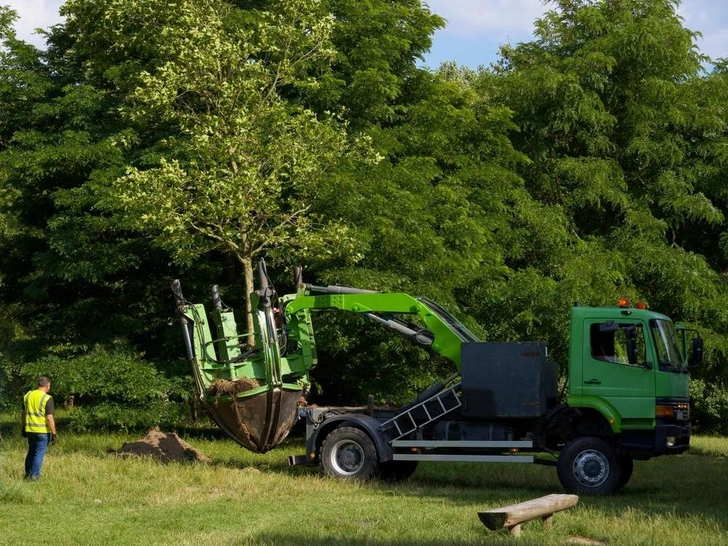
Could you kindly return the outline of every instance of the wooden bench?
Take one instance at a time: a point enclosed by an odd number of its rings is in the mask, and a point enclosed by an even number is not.
[[[553,494],[500,508],[483,511],[478,513],[481,522],[490,530],[495,530],[506,528],[516,537],[520,536],[521,524],[540,517],[547,528],[551,527],[554,513],[572,507],[577,504],[579,497],[575,495],[563,494]]]

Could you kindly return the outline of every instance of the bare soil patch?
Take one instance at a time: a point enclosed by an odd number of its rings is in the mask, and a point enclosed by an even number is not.
[[[192,461],[196,461],[208,463],[213,461],[212,460],[185,442],[176,433],[166,433],[155,427],[149,431],[145,437],[140,440],[133,442],[127,442],[118,450],[111,450],[110,452],[118,455],[127,456],[150,456],[163,462]]]

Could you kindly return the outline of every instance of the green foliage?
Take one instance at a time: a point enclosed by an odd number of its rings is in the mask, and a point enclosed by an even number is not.
[[[54,394],[62,400],[73,397],[75,405],[95,404],[101,401],[124,402],[141,405],[158,400],[180,399],[184,394],[180,381],[166,379],[149,364],[124,349],[110,351],[104,348],[98,347],[86,354],[75,358],[65,359],[52,356],[24,366],[20,375],[30,387],[37,376],[44,373],[52,377]]]
[[[536,41],[502,49],[503,60],[495,70],[481,74],[474,87],[482,93],[497,97],[512,109],[519,132],[512,135],[514,146],[533,161],[519,169],[532,198],[553,208],[556,226],[564,226],[560,234],[552,227],[543,230],[537,246],[546,252],[530,256],[530,266],[558,282],[558,292],[592,305],[622,294],[635,296],[676,319],[702,327],[721,348],[727,333],[723,318],[727,294],[724,280],[711,264],[724,263],[719,244],[726,213],[722,191],[716,191],[716,174],[725,171],[722,149],[726,143],[726,118],[722,98],[728,89],[718,75],[702,76],[700,63],[706,60],[695,47],[696,33],[684,28],[674,1],[646,0],[621,2],[560,0],[536,25]],[[714,373],[726,378],[725,360],[717,351],[697,374],[705,378]]]
[[[176,429],[189,425],[190,419],[188,405],[182,403],[157,400],[138,407],[126,403],[103,403],[87,407],[79,408],[63,413],[63,423],[67,430],[74,432],[95,431],[131,431],[144,432],[154,425],[166,430]]]
[[[179,264],[189,265],[214,251],[231,257],[242,266],[248,294],[252,291],[253,259],[267,249],[296,250],[305,257],[325,252],[350,258],[353,246],[344,223],[308,212],[320,186],[320,176],[355,148],[335,116],[314,113],[283,100],[281,90],[309,85],[306,70],[311,63],[324,62],[333,55],[329,40],[333,18],[320,11],[320,3],[313,0],[272,2],[254,17],[243,18],[236,7],[218,0],[176,2],[173,16],[159,15],[140,27],[139,15],[170,13],[167,2],[152,0],[137,2],[131,11],[125,1],[108,0],[101,6],[80,1],[68,3],[69,24],[78,30],[82,47],[91,51],[102,41],[112,46],[112,58],[99,60],[104,64],[117,63],[103,74],[113,73],[114,82],[129,90],[122,112],[123,119],[139,133],[154,132],[162,137],[147,143],[143,155],[126,169],[126,175],[95,186],[106,211],[125,220],[128,229],[146,233]],[[139,44],[144,43],[144,61],[133,74],[121,69],[129,62],[139,62]],[[134,144],[126,131],[112,139],[120,150]],[[87,12],[102,9],[107,16],[100,19],[89,17]],[[99,71],[95,60],[89,60],[88,66]],[[248,331],[253,331],[248,304]]]
[[[69,411],[64,414],[70,427],[76,430],[99,430],[104,428],[121,430],[140,429],[157,424],[162,425],[179,424],[185,416],[185,409],[191,390],[189,379],[165,377],[150,364],[121,346],[111,350],[101,347],[96,347],[85,354],[68,358],[49,356],[21,366],[5,364],[4,369],[8,385],[13,384],[16,388],[5,393],[3,398],[7,406],[18,405],[23,393],[35,387],[35,381],[39,375],[48,375],[52,381],[52,393],[58,407],[69,407]]]
[[[699,431],[705,431],[728,436],[728,422],[725,417],[728,413],[728,387],[721,382],[712,382],[699,379],[692,379],[690,386],[690,393],[693,401],[691,419]]]
[[[311,373],[316,388],[310,402],[346,405],[353,404],[366,404],[370,395],[377,404],[387,402],[402,404],[411,400],[415,394],[423,391],[433,383],[453,374],[455,370],[450,362],[432,357],[425,351],[413,347],[411,342],[398,336],[393,336],[391,331],[375,324],[370,319],[345,313],[330,312],[315,317],[314,326],[316,330],[319,364]]]
[[[9,116],[2,116],[0,162],[0,249],[5,257],[0,267],[0,297],[13,320],[11,329],[22,329],[23,334],[2,340],[5,351],[26,353],[20,361],[33,361],[49,347],[73,345],[81,348],[118,337],[144,344],[163,323],[167,305],[160,305],[161,286],[168,285],[168,257],[150,246],[146,237],[130,233],[119,217],[110,216],[98,208],[99,197],[88,182],[100,183],[119,176],[125,160],[121,151],[108,137],[118,130],[117,100],[105,89],[85,81],[86,74],[79,66],[78,51],[68,45],[70,38],[59,29],[49,34],[49,48],[42,52],[14,39],[6,40],[0,63],[0,108],[8,107]],[[159,346],[146,343],[147,354],[158,354]],[[153,282],[141,282],[140,269]]]
[[[331,37],[334,54],[328,63],[317,65],[310,70],[317,86],[302,90],[299,99],[317,112],[340,112],[356,131],[364,131],[368,128],[396,124],[400,114],[408,102],[407,96],[412,79],[420,78],[423,71],[416,66],[415,61],[422,58],[431,46],[433,33],[446,23],[440,16],[430,13],[429,9],[418,0],[326,0],[321,4],[330,11],[333,23]]]
[[[433,73],[416,65],[445,21],[417,0],[171,0],[70,0],[62,7],[66,21],[48,32],[44,51],[15,39],[13,10],[0,8],[0,292],[5,318],[0,327],[0,347],[4,356],[1,389],[15,393],[45,365],[59,368],[55,394],[76,397],[78,427],[93,427],[106,419],[123,428],[148,420],[176,420],[183,396],[182,341],[164,323],[172,311],[169,281],[181,276],[187,297],[202,302],[215,281],[237,306],[252,292],[252,260],[264,254],[275,278],[294,264],[305,265],[307,281],[426,295],[440,302],[487,340],[546,340],[552,359],[566,365],[569,308],[577,300],[586,305],[608,304],[628,295],[704,332],[707,361],[695,371],[701,396],[695,414],[702,427],[717,428],[726,412],[722,385],[728,381],[728,233],[725,220],[728,210],[728,72],[724,62],[703,73],[695,33],[682,25],[675,0],[557,0],[535,26],[535,41],[503,48],[500,64],[477,72],[448,64]],[[316,372],[323,398],[364,402],[368,394],[403,402],[447,372],[448,367],[366,322],[339,318],[319,324],[320,365]],[[137,418],[126,409],[143,405],[149,413]],[[117,338],[145,357],[118,350]],[[178,378],[170,382],[156,368]]]

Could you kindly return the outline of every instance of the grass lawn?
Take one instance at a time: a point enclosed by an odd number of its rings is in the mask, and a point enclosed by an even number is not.
[[[620,494],[604,498],[582,497],[575,508],[555,514],[553,528],[545,531],[539,522],[525,523],[519,540],[504,531],[490,532],[480,523],[476,512],[562,491],[552,467],[513,464],[423,463],[408,481],[394,485],[377,481],[365,484],[330,480],[315,468],[287,467],[287,455],[304,453],[303,440],[294,438],[266,455],[255,455],[218,436],[215,431],[183,435],[184,440],[213,459],[213,463],[159,463],[149,459],[120,457],[106,453],[144,434],[74,434],[59,428],[59,444],[50,448],[39,483],[21,480],[25,447],[13,415],[3,414],[0,420],[4,440],[0,447],[0,544],[67,545],[308,545],[385,546],[507,544],[656,545],[728,545],[728,439],[695,437],[690,454],[636,462],[633,479]]]

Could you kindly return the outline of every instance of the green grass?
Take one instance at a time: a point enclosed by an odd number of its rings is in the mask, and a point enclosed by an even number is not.
[[[544,530],[539,522],[524,523],[521,539],[485,529],[476,512],[561,491],[553,468],[533,465],[423,463],[409,481],[395,485],[378,482],[363,484],[330,480],[314,469],[287,466],[287,455],[303,453],[302,439],[294,439],[264,455],[251,454],[226,439],[215,438],[215,431],[181,434],[186,441],[214,460],[212,464],[190,463],[161,464],[150,459],[122,458],[106,453],[142,435],[59,433],[60,442],[48,453],[40,482],[31,483],[21,480],[25,445],[11,416],[0,416],[4,441],[0,446],[0,545],[31,544],[38,545],[284,545],[381,545],[385,546],[505,544],[533,545],[540,544],[678,545],[683,546],[728,545],[728,438],[696,437],[690,454],[636,463],[634,477],[621,494],[604,498],[582,497],[575,508],[556,514],[552,530]]]

